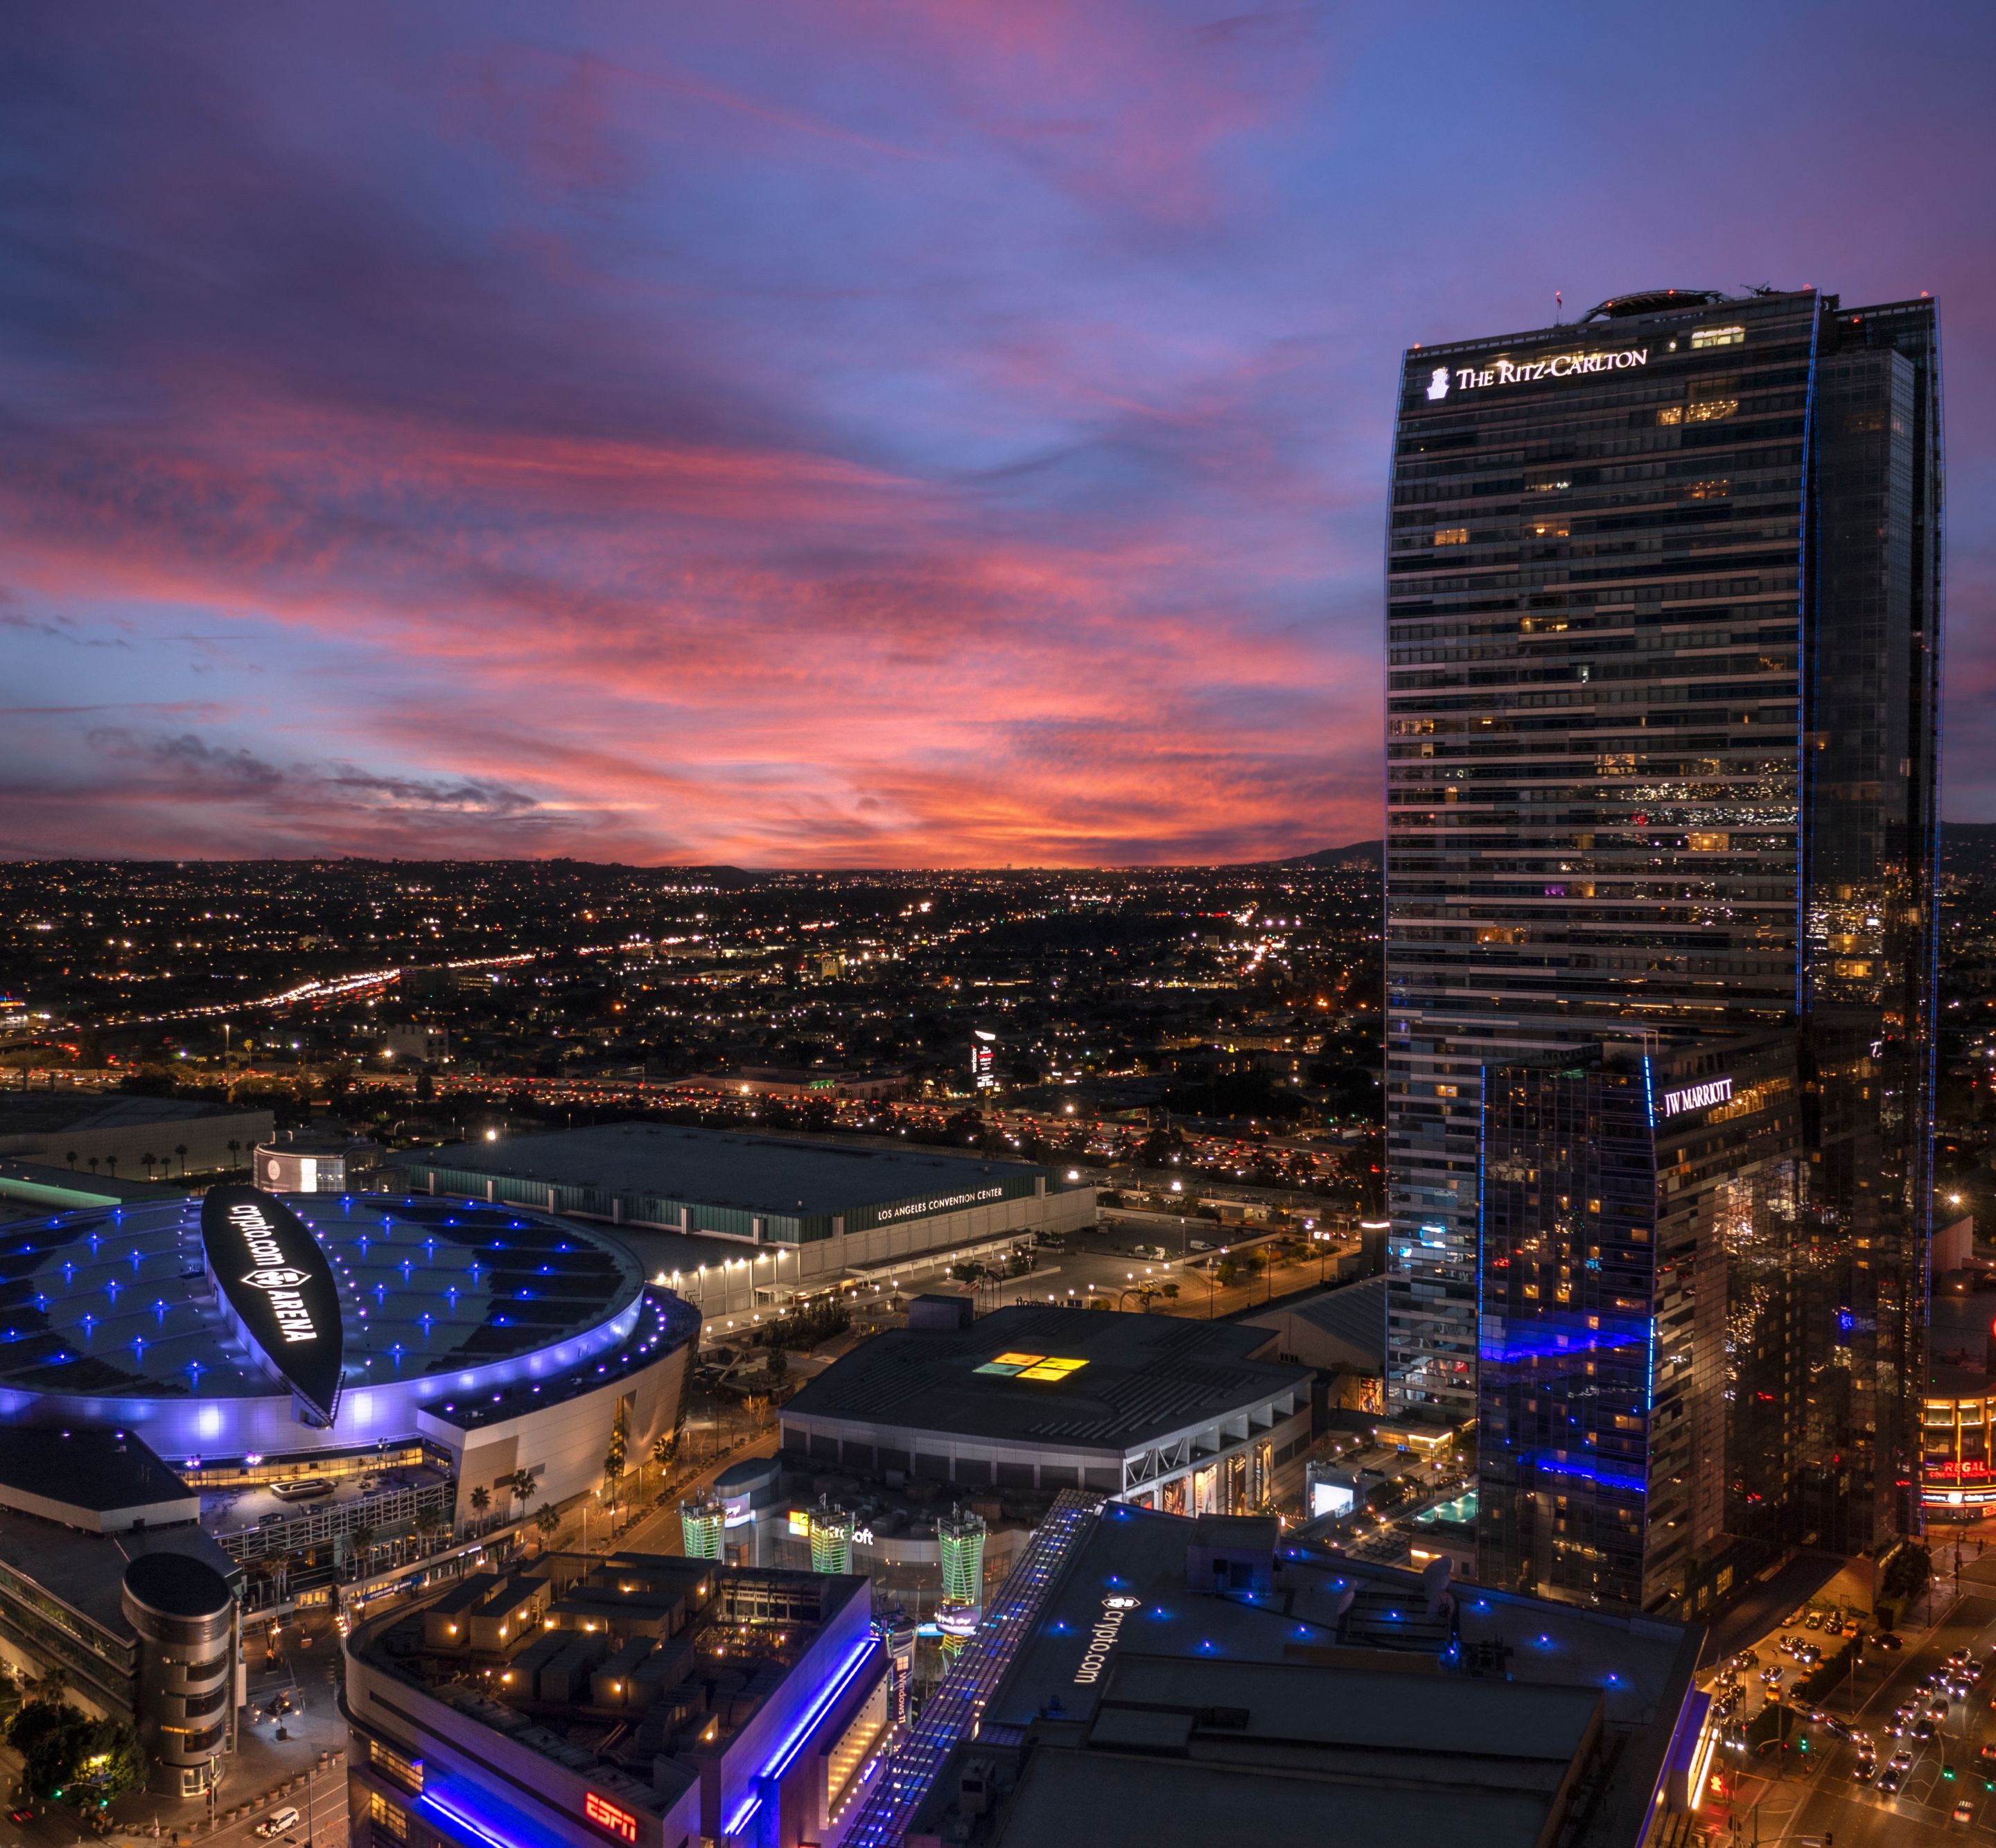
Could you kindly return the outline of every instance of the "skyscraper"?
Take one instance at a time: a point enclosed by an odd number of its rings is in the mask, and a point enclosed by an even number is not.
[[[1702,1303],[1703,1377],[1734,1404],[1743,1353],[1778,1329],[1785,1370],[1751,1440],[1762,1481],[1744,1488],[1750,1439],[1729,1425],[1719,1547],[1753,1493],[1759,1543],[1862,1547],[1898,1522],[1912,1470],[1929,1213],[1941,480],[1937,327],[1929,299],[1853,311],[1813,291],[1721,295],[1681,290],[1616,299],[1571,325],[1408,353],[1396,432],[1388,566],[1387,1139],[1391,1211],[1389,1376],[1395,1408],[1465,1419],[1478,1411],[1479,1234],[1486,1072],[1526,1068],[1562,1049],[1643,1046],[1682,1065],[1698,1041],[1782,1040],[1793,1075],[1791,1182],[1726,1195],[1739,1223],[1692,1236],[1695,1265],[1667,1281]],[[1537,1297],[1512,1300],[1506,1339],[1557,1347],[1572,1309],[1555,1267]],[[1545,1214],[1544,1242],[1586,1261],[1587,1227],[1530,1187],[1510,1206]],[[1779,1251],[1778,1284],[1744,1290],[1745,1254]],[[1640,1306],[1654,1360],[1660,1302]],[[1544,1323],[1518,1338],[1516,1309]],[[1695,1210],[1711,1221],[1716,1179]]]

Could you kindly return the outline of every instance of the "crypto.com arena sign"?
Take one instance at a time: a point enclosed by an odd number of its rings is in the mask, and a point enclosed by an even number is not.
[[[1467,391],[1643,367],[1647,363],[1650,349],[1645,348],[1560,354],[1549,359],[1518,361],[1500,360],[1485,368],[1436,367],[1432,371],[1425,394],[1430,401],[1443,401],[1452,390]]]
[[[330,1428],[336,1414],[343,1358],[343,1331],[338,1285],[331,1265],[309,1227],[278,1197],[252,1186],[233,1184],[212,1187],[203,1199],[201,1221],[205,1270],[226,1306],[236,1331],[268,1369],[289,1385],[304,1422]]]

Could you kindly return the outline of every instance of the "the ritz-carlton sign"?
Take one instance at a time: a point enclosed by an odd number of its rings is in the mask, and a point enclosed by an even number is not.
[[[1451,388],[1464,391],[1637,368],[1647,365],[1650,349],[1645,348],[1559,354],[1549,359],[1516,362],[1501,359],[1486,368],[1436,367],[1431,373],[1425,394],[1431,402],[1445,399]]]

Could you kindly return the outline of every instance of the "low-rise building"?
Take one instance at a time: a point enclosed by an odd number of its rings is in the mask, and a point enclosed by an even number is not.
[[[147,1755],[150,1788],[163,1794],[199,1797],[220,1781],[222,1760],[233,1750],[245,1685],[240,1646],[241,1571],[198,1523],[200,1497],[129,1430],[0,1427],[0,1661],[36,1679],[60,1671],[66,1699],[91,1714],[132,1723]]]
[[[757,1844],[757,1848],[838,1848],[889,1740],[889,1661],[872,1629],[864,1578],[745,1569],[676,1556],[551,1554],[509,1580],[486,1574],[430,1604],[360,1625],[346,1642],[346,1705],[354,1735],[349,1788],[355,1841],[378,1848],[676,1848],[695,1840]],[[524,1627],[461,1635],[450,1627],[530,1604],[538,1616]]]
[[[697,1305],[707,1318],[757,1313],[859,1275],[886,1281],[898,1270],[985,1256],[1095,1223],[1096,1191],[1044,1166],[914,1147],[885,1148],[836,1139],[811,1141],[636,1121],[495,1139],[397,1155],[388,1171],[392,1182],[416,1193],[463,1196],[610,1223],[656,1277]]]
[[[1709,1772],[1709,1702],[1692,1683],[1702,1632],[1643,1617],[1612,1616],[1451,1582],[1446,1567],[1417,1574],[1280,1543],[1273,1519],[1173,1517],[1063,1496],[943,1687],[930,1701],[849,1832],[852,1848],[1096,1848],[1106,1841],[1141,1841],[1148,1848],[1206,1848],[1218,1834],[1237,1832],[1263,1848],[1313,1848],[1328,1837],[1412,1848],[1635,1848],[1680,1838]]]
[[[1269,1343],[1268,1330],[1179,1318],[1027,1306],[1003,1309],[959,1328],[910,1328],[880,1334],[835,1362],[784,1405],[780,1418],[785,1451],[886,1479],[930,1479],[964,1489],[1080,1488],[1173,1512],[1248,1512],[1298,1492],[1312,1433],[1309,1369],[1292,1364],[1250,1358]]]
[[[208,1098],[73,1090],[0,1093],[0,1156],[18,1157],[43,1165],[137,1180],[222,1172],[239,1168],[252,1148],[272,1135],[275,1120],[269,1109],[239,1109]]]

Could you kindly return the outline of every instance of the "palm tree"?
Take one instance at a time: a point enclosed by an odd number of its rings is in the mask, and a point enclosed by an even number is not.
[[[88,1165],[93,1175],[96,1174],[100,1165],[99,1158],[95,1155],[88,1158]]]
[[[535,1478],[531,1471],[522,1469],[515,1471],[509,1479],[512,1493],[523,1505],[532,1499],[535,1487]]]
[[[487,1525],[486,1516],[490,1505],[490,1492],[485,1485],[480,1485],[473,1488],[469,1497],[470,1506],[477,1518],[477,1526],[479,1531],[484,1531]]]
[[[239,1139],[232,1138],[228,1141],[226,1146],[231,1155],[230,1169],[232,1172],[237,1164],[237,1158],[243,1145]]]
[[[561,1516],[551,1505],[543,1502],[533,1518],[541,1536],[538,1550],[544,1552],[549,1542],[561,1525]]]
[[[111,1177],[115,1179],[118,1158],[114,1155],[109,1155],[104,1158],[105,1168]]]
[[[67,1158],[68,1167],[72,1170],[75,1169],[79,1158],[77,1151],[72,1150],[67,1152]]]
[[[154,1155],[149,1152],[142,1155],[140,1160],[146,1170],[148,1179],[151,1179],[153,1168],[157,1159]]]
[[[364,1575],[368,1557],[371,1550],[374,1538],[374,1531],[370,1525],[363,1523],[356,1525],[349,1532],[349,1537],[352,1554],[359,1557],[361,1562],[360,1575]]]
[[[175,1146],[175,1153],[179,1158],[182,1178],[185,1178],[186,1170],[186,1160],[189,1151],[187,1144],[177,1143]]]

